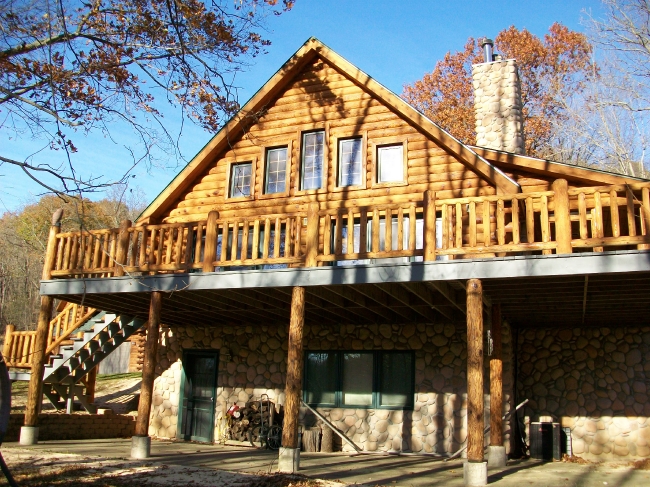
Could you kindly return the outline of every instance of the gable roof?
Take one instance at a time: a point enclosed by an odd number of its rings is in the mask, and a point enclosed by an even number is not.
[[[517,193],[522,190],[518,184],[468,145],[464,144],[433,122],[398,96],[316,39],[311,37],[224,126],[151,203],[138,218],[139,223],[160,217],[177,198],[186,190],[214,159],[214,156],[227,147],[231,136],[241,133],[248,113],[255,113],[277,96],[300,70],[308,63],[317,57],[324,59],[361,88],[374,96],[380,101],[419,128],[471,169],[491,183],[502,193]]]

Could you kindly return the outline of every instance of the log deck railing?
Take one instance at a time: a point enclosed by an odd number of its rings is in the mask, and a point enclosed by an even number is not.
[[[92,308],[68,303],[55,318],[50,321],[49,330],[47,337],[47,347],[45,352],[46,356],[56,352],[59,346],[68,339],[90,318],[95,314],[96,310]],[[35,341],[36,331],[15,331],[14,325],[7,325],[3,350],[3,354],[8,367],[21,368],[31,368]]]
[[[435,193],[427,190],[421,202],[320,210],[317,203],[309,204],[307,210],[299,214],[220,219],[217,211],[212,211],[206,221],[137,226],[133,228],[128,221],[116,229],[61,233],[55,236],[56,252],[51,278],[98,277],[202,271],[250,266],[284,265],[293,267],[325,265],[330,262],[407,257],[423,260],[473,258],[536,253],[546,254],[627,249],[650,249],[650,183],[568,189],[566,181],[557,180],[550,191],[543,192],[436,200]]]

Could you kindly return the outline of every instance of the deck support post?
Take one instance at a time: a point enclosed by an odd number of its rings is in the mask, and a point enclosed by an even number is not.
[[[551,186],[554,193],[554,203],[555,207],[554,211],[557,249],[556,254],[565,254],[572,253],[572,235],[570,215],[570,208],[568,190],[568,182],[564,179],[556,179]]]
[[[493,343],[492,352],[490,359],[490,444],[488,448],[488,467],[505,467],[507,459],[505,448],[503,444],[503,375],[502,352],[502,325],[501,306],[499,302],[492,305],[492,315],[491,334]]]
[[[40,411],[42,400],[44,366],[46,358],[47,339],[50,321],[52,317],[54,299],[50,296],[42,296],[32,354],[32,363],[24,425],[20,431],[20,445],[32,445],[38,443],[38,415]],[[57,236],[60,230],[63,210],[59,209],[53,215],[48,240],[42,276],[42,280],[49,280],[55,264]]]
[[[464,465],[464,480],[466,486],[480,486],[487,485],[487,464],[484,460],[484,414],[483,381],[483,304],[482,282],[477,279],[469,279],[467,283],[467,381],[467,395],[468,399],[467,410],[467,461]]]
[[[218,233],[217,222],[220,214],[216,211],[209,211],[206,226],[206,234],[202,267],[203,272],[214,272],[214,262],[216,259],[216,255],[218,238],[217,231]]]
[[[124,269],[127,259],[130,236],[129,229],[132,225],[132,223],[129,219],[121,221],[119,229],[118,240],[116,254],[114,265],[114,271],[113,275],[116,277],[124,276],[125,272]]]
[[[299,467],[300,447],[298,443],[299,413],[301,398],[303,363],[303,337],[305,306],[305,288],[296,286],[292,290],[292,295],[288,341],[287,370],[285,393],[285,411],[282,440],[282,446],[279,452],[278,471],[288,473],[296,473]]]
[[[436,261],[436,212],[435,191],[431,190],[424,191],[423,207],[424,215],[424,261]]]
[[[150,457],[150,445],[151,439],[148,435],[150,411],[151,409],[157,352],[159,337],[160,319],[162,300],[162,292],[158,291],[151,292],[149,318],[147,326],[147,335],[145,347],[145,352],[142,376],[142,382],[138,410],[138,415],[135,428],[135,433],[132,438],[131,457],[135,459],[144,459]]]
[[[308,207],[307,218],[306,245],[305,267],[315,267],[318,263],[317,259],[318,255],[319,233],[320,220],[319,213],[319,203],[310,203]]]

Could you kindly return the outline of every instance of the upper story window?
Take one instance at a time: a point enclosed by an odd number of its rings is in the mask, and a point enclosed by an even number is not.
[[[403,182],[405,178],[404,169],[404,147],[402,143],[397,145],[377,146],[377,183]]]
[[[338,185],[343,187],[350,186],[358,186],[363,184],[362,142],[363,138],[355,138],[339,140],[339,157],[338,155],[339,178]]]
[[[283,193],[286,191],[287,157],[287,147],[268,149],[266,155],[266,171],[265,194]]]
[[[231,198],[242,197],[251,197],[252,167],[252,162],[245,162],[243,163],[233,163],[230,167],[231,174],[230,175],[230,191],[229,195]]]
[[[302,162],[301,189],[306,190],[321,189],[323,180],[325,131],[304,133],[302,137]]]

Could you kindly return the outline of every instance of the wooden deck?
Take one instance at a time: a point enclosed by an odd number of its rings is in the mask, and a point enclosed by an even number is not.
[[[120,228],[56,234],[51,261],[51,278],[135,276],[203,271],[259,266],[315,267],[334,262],[361,261],[366,264],[384,259],[409,258],[426,261],[461,258],[489,258],[506,256],[582,252],[604,252],[614,250],[650,249],[650,183],[644,183],[568,189],[564,180],[557,180],[552,191],[449,199],[437,199],[433,191],[424,192],[421,201],[403,204],[321,209],[317,203],[311,203],[294,213],[266,215],[247,218],[221,218],[214,210],[205,221],[135,226],[125,221]]]

